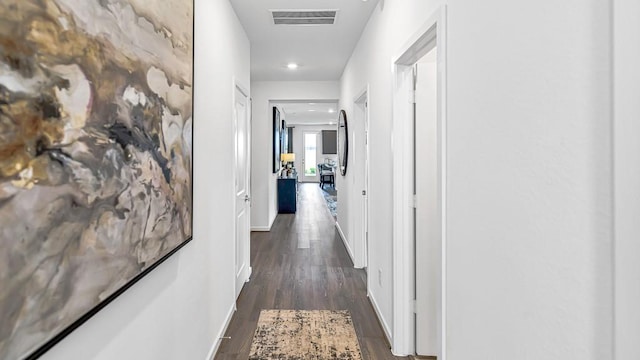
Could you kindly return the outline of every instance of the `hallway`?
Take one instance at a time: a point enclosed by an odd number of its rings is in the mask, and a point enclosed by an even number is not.
[[[251,236],[251,261],[253,268],[251,279],[244,287],[237,301],[238,308],[225,335],[228,339],[223,339],[215,359],[247,359],[261,309],[350,310],[364,359],[401,359],[392,356],[374,311],[366,295],[366,275],[363,270],[355,269],[335,228],[335,223],[330,215],[317,183],[300,183],[299,188],[297,214],[279,214],[270,232],[253,232]]]

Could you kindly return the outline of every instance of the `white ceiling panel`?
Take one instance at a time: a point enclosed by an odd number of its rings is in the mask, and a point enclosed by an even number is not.
[[[251,42],[251,78],[256,81],[295,81],[338,80],[378,0],[342,0],[230,0]],[[308,23],[314,15],[319,22],[333,22],[333,24],[305,25],[275,25],[274,20],[274,13],[283,16],[289,15],[290,22]],[[287,63],[296,63],[300,66],[295,71],[287,68]],[[328,18],[335,11],[335,21],[323,20]],[[298,22],[290,17],[299,17]]]
[[[287,126],[304,125],[332,125],[336,124],[338,117],[338,111],[339,111],[337,102],[297,102],[291,101],[289,102],[282,102],[272,103],[273,106],[277,106],[283,112],[282,116],[286,122]]]

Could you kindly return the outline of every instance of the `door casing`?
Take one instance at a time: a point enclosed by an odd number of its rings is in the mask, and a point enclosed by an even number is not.
[[[233,126],[234,136],[234,216],[235,220],[234,235],[234,263],[235,285],[235,297],[238,297],[245,282],[249,281],[251,275],[250,258],[250,212],[251,208],[250,204],[251,198],[250,184],[251,162],[251,107],[249,93],[244,86],[234,79],[233,84],[233,104],[234,122]],[[238,164],[240,154],[238,148],[244,144],[244,178],[239,178],[236,168]],[[245,122],[243,144],[240,144],[239,124],[240,120]],[[244,119],[239,119],[237,106],[239,102],[243,103],[245,108],[244,115]]]
[[[352,157],[351,163],[354,168],[359,174],[352,177],[354,191],[352,193],[352,204],[360,204],[359,214],[354,220],[354,227],[355,231],[354,242],[354,268],[366,268],[368,264],[368,225],[369,203],[369,103],[369,84],[354,98],[353,104],[354,114],[352,125],[349,126],[353,128],[352,135],[353,151],[350,152]],[[362,136],[362,140],[356,139],[356,135]]]
[[[437,326],[439,351],[437,359],[446,359],[446,293],[447,205],[447,90],[447,35],[446,31],[447,7],[443,4],[406,43],[392,60],[394,105],[393,112],[393,181],[394,187],[393,244],[393,327],[392,351],[394,355],[403,356],[415,354],[415,283],[416,279],[415,266],[414,232],[415,226],[413,222],[414,206],[413,178],[414,174],[413,135],[413,104],[414,100],[413,85],[413,65],[433,48],[437,46],[438,84],[438,134],[440,170],[439,168],[440,186],[441,244],[439,284],[438,322]]]

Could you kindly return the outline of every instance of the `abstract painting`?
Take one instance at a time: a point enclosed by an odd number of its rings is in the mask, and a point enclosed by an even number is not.
[[[0,5],[0,359],[36,358],[190,240],[192,235],[193,0],[1,0]]]

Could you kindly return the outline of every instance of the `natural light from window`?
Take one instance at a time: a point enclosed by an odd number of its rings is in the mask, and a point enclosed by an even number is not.
[[[317,138],[317,134],[313,133],[304,133],[305,155],[304,153],[305,158],[304,175],[307,176],[316,176],[316,160]]]

